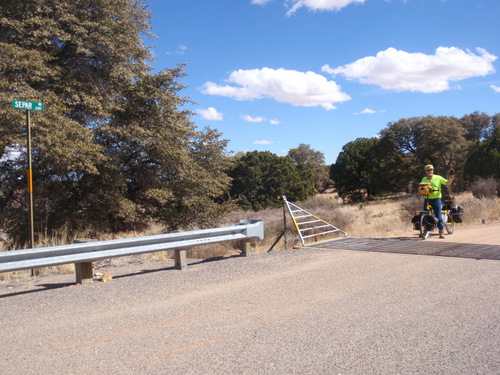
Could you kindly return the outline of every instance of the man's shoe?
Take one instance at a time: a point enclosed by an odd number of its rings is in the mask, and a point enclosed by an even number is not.
[[[439,234],[439,238],[444,239],[445,237],[444,236],[444,232],[440,232]]]

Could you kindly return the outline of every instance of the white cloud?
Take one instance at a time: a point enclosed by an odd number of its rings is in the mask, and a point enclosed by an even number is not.
[[[292,5],[290,9],[287,13],[288,16],[292,14],[302,7],[306,7],[314,11],[337,11],[351,4],[363,4],[366,0],[286,0],[286,3],[291,3]]]
[[[179,45],[178,48],[178,50],[172,53],[173,52],[167,52],[164,54],[169,55],[175,54],[178,55],[184,55],[185,51],[187,50],[187,46],[183,45]]]
[[[367,114],[385,113],[387,111],[383,109],[378,110],[374,110],[369,108],[365,108],[360,112],[355,112],[353,113],[354,115]]]
[[[361,83],[377,85],[385,89],[400,91],[410,91],[428,93],[442,92],[450,89],[450,81],[458,81],[474,77],[483,76],[496,72],[492,63],[498,58],[481,48],[477,48],[477,54],[454,47],[438,47],[434,55],[428,55],[421,53],[410,53],[392,48],[379,52],[374,56],[365,57],[354,62],[337,68],[332,68],[328,65],[323,65],[322,70],[333,75],[343,75],[350,80],[357,80]]]
[[[497,93],[500,93],[500,87],[495,85],[491,85],[490,87]]]
[[[254,141],[253,144],[268,145],[275,143],[273,142],[275,141],[263,140],[256,140],[258,141]]]
[[[282,123],[278,120],[276,119],[270,119],[269,122],[273,125],[278,125]]]
[[[373,114],[377,113],[376,111],[368,108],[366,108],[360,113],[365,114]]]
[[[197,110],[197,113],[201,115],[204,118],[208,120],[215,121],[219,121],[223,120],[223,113],[219,112],[213,107],[209,107],[208,109],[201,109]]]
[[[251,3],[252,4],[260,5],[264,5],[272,0],[252,0]]]
[[[328,81],[324,76],[311,72],[301,72],[293,70],[263,68],[250,70],[238,70],[231,73],[227,81],[228,85],[218,85],[213,82],[206,82],[201,89],[204,94],[225,96],[240,100],[252,100],[268,97],[282,103],[289,103],[293,105],[311,107],[320,106],[328,110],[335,109],[334,103],[342,102],[352,99],[348,94],[342,92],[340,86],[333,81]]]
[[[249,115],[244,115],[246,116],[242,116],[243,119],[248,122],[260,123],[261,122],[266,121],[266,119],[265,118],[260,116],[254,117],[253,117]]]

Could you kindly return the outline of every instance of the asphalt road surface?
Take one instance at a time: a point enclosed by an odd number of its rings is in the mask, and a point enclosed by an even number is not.
[[[113,281],[74,286],[74,275],[57,275],[40,277],[34,281],[0,285],[0,373],[5,374],[354,374],[500,374],[500,261],[340,250],[295,249],[256,255],[247,258],[235,257],[209,262],[191,263],[185,271],[174,270],[172,261],[142,265],[131,265],[112,270]]]

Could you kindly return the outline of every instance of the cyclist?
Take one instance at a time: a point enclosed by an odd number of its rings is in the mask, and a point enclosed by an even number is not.
[[[426,176],[422,179],[421,183],[430,183],[431,187],[431,193],[427,196],[426,200],[428,200],[436,217],[438,220],[439,238],[444,238],[444,223],[442,217],[442,204],[441,197],[442,199],[441,185],[451,185],[454,179],[454,172],[451,168],[449,181],[441,176],[434,174],[434,169],[433,165],[429,164],[425,166]],[[426,210],[426,203],[424,200],[424,210]]]

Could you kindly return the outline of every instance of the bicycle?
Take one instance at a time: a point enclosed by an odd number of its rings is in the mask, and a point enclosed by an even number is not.
[[[424,239],[428,238],[431,231],[437,227],[438,220],[434,214],[431,205],[426,197],[426,205],[425,210],[420,212],[420,223],[419,227],[420,233],[420,238]],[[451,206],[453,201],[445,200],[442,206],[442,217],[445,228],[448,234],[453,234],[456,228],[456,222],[454,219],[454,210]]]

